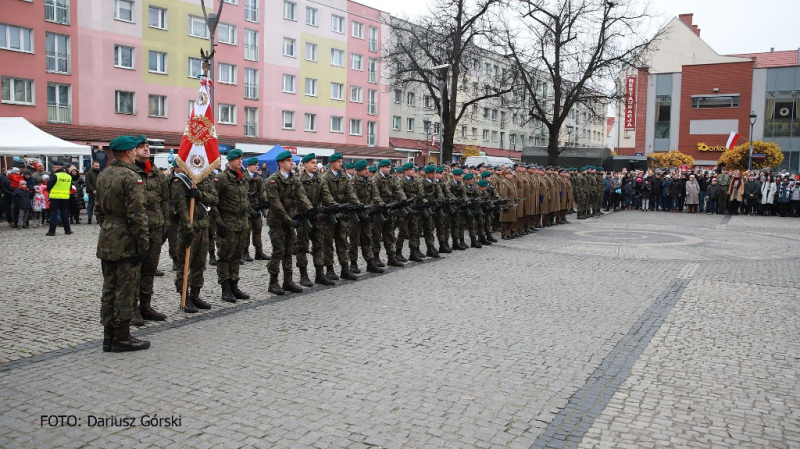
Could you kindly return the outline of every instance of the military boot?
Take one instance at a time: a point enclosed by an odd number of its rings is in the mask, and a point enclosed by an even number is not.
[[[483,246],[490,245],[490,243],[486,241],[485,237],[482,235],[478,235],[477,237],[477,241]]]
[[[148,349],[150,346],[150,342],[145,340],[139,340],[130,335],[130,325],[119,326],[114,328],[113,333],[114,333],[111,346],[111,351],[116,352],[122,352],[142,350]]]
[[[287,270],[284,274],[284,281],[282,286],[283,290],[287,292],[298,293],[303,293],[303,288],[294,283],[292,277],[292,272]]]
[[[452,248],[448,245],[449,239],[447,239],[441,238],[443,239],[438,239],[439,243],[439,252],[442,253],[452,253]]]
[[[383,268],[386,266],[381,260],[379,256],[377,256],[373,258],[373,260],[375,265],[381,268]]]
[[[482,236],[483,240],[481,242],[482,245],[487,246],[491,246],[493,242],[488,238],[490,236],[486,235],[488,236]]]
[[[308,271],[306,267],[301,267],[300,269],[300,273],[301,277],[300,280],[300,284],[305,287],[312,287],[314,284],[310,279],[308,275]]]
[[[339,276],[337,275],[336,274],[334,269],[333,266],[327,266],[326,273],[327,278],[333,281],[339,280]]]
[[[238,280],[234,281],[230,281],[230,289],[236,299],[250,299],[250,295],[242,291],[238,288]]]
[[[341,279],[353,281],[356,281],[358,278],[351,272],[349,270],[347,265],[342,265],[341,267],[341,271],[340,275]]]
[[[360,274],[362,272],[354,258],[350,263],[349,270],[352,273],[356,274]]]
[[[255,260],[250,256],[249,251],[249,247],[245,249],[242,255],[241,260],[244,262],[252,262]]]
[[[254,249],[256,249],[255,258],[257,260],[271,260],[271,257],[267,255],[263,252],[263,246],[258,246]]]
[[[141,295],[140,298],[139,310],[141,315],[144,320],[155,321],[166,321],[166,315],[155,310],[151,305],[151,295]]]
[[[131,325],[139,327],[144,326],[145,322],[140,312],[139,305],[139,300],[135,298],[132,308],[132,314],[130,324]]]
[[[237,299],[231,289],[231,280],[226,280],[221,283],[222,293],[221,297],[222,301],[233,303],[237,302]]]
[[[437,251],[432,246],[428,246],[427,249],[426,253],[426,257],[436,258],[440,258],[441,257]]]
[[[192,299],[191,295],[191,291],[187,297],[184,305],[182,310],[186,313],[196,313],[199,311],[198,308]]]
[[[196,287],[191,287],[190,290],[189,298],[193,305],[198,309],[207,310],[211,308],[210,304],[204,301],[199,297],[201,289]]]
[[[405,266],[403,263],[398,260],[396,255],[392,254],[393,255],[389,255],[388,260],[387,262],[389,266],[398,267],[400,268]]]
[[[385,272],[384,268],[378,267],[374,262],[374,258],[367,263],[367,272],[381,274]]]
[[[472,237],[470,238],[471,242],[470,247],[473,248],[482,248],[482,246],[475,237]]]
[[[159,277],[164,276],[165,273],[162,271],[158,269],[156,269],[154,273],[154,276],[158,276]]]
[[[465,244],[465,242],[463,238],[461,238],[460,240],[459,238],[459,243],[460,249],[465,250],[469,248],[469,246]]]
[[[395,255],[396,260],[397,260],[402,263],[408,262],[408,258],[407,260],[402,254],[402,249],[397,249]]]
[[[172,261],[172,271],[174,272],[178,270],[177,258],[173,258]]]
[[[270,274],[270,281],[268,289],[268,292],[278,295],[284,295],[285,291],[283,290],[278,282],[278,274]]]
[[[108,325],[104,326],[103,333],[103,339],[102,348],[103,352],[110,352],[112,349],[112,344],[114,332],[113,326]]]
[[[213,250],[209,250],[209,265],[214,266],[218,265],[217,264],[217,260],[215,256],[215,251]]]
[[[493,235],[490,233],[486,235],[486,238],[489,242],[496,243],[499,241],[495,238],[494,239]]]
[[[331,280],[325,275],[324,271],[324,267],[320,265],[321,266],[315,266],[316,273],[314,283],[329,286],[335,285],[335,282]]]
[[[425,258],[424,254],[420,252],[418,247],[412,247],[410,253],[409,260],[415,262],[423,262]]]

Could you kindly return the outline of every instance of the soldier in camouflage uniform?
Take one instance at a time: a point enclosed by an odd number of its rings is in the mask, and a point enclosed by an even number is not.
[[[434,216],[439,215],[432,209],[430,209],[420,217],[427,249],[426,256],[433,258],[439,258],[441,257],[435,245],[436,231],[434,220]],[[432,165],[428,165],[423,170],[424,174],[421,182],[426,199],[430,203],[444,200],[444,195],[438,183],[435,179],[435,172],[436,168]]]
[[[342,153],[334,153],[329,157],[330,169],[322,176],[323,182],[336,203],[343,204],[347,203],[358,204],[358,199],[353,191],[353,187],[347,175],[343,170]],[[347,241],[347,217],[343,214],[336,225],[327,227],[324,241],[326,256],[332,260],[334,243],[335,243],[337,256],[341,267],[341,278],[354,281],[358,278],[351,272],[349,266],[350,262],[348,254]],[[327,276],[332,280],[338,280],[331,263],[327,268]]]
[[[451,219],[451,231],[453,242],[452,249],[459,250],[465,250],[468,248],[464,241],[465,222],[466,212],[462,207]],[[448,188],[454,198],[463,200],[467,199],[466,189],[463,180],[464,173],[462,169],[457,168],[452,171],[452,178],[448,183]]]
[[[96,255],[100,261],[104,280],[101,301],[101,322],[104,328],[103,351],[120,352],[147,349],[151,344],[147,341],[141,341],[130,335],[130,324],[133,304],[140,291],[141,264],[148,255],[149,245],[146,205],[146,193],[143,180],[144,172],[135,165],[135,147],[144,145],[146,141],[138,137],[122,136],[112,140],[110,144],[114,159],[110,166],[99,175],[97,180],[95,214],[100,227]]]
[[[439,252],[446,253],[451,253],[452,249],[449,244],[451,232],[451,224],[453,217],[450,212],[450,207],[445,207],[441,209],[444,215],[437,213],[434,216],[436,232],[439,245]],[[435,180],[442,195],[441,199],[451,199],[455,197],[450,192],[444,171],[446,167],[438,167],[435,171]]]
[[[373,256],[376,266],[383,268],[385,265],[380,258],[380,253],[382,237],[380,222],[376,220],[371,227],[372,236],[371,237],[371,241]],[[377,172],[377,165],[369,165],[367,177],[370,182],[372,183]],[[384,217],[388,219],[388,213],[383,213]]]
[[[267,219],[272,250],[272,258],[269,263],[268,270],[270,277],[268,291],[278,295],[284,295],[286,291],[298,293],[304,292],[302,288],[294,283],[292,279],[292,249],[295,245],[294,236],[294,229],[303,226],[294,217],[297,212],[304,212],[313,208],[312,204],[307,197],[300,179],[292,172],[292,154],[288,151],[283,151],[277,155],[276,159],[279,169],[266,180],[267,196],[269,207]],[[278,277],[282,266],[284,274],[284,281],[282,286],[278,284]]]
[[[377,188],[381,201],[385,203],[390,203],[405,200],[406,197],[396,177],[391,174],[391,160],[385,159],[378,162],[378,173],[371,179]],[[392,211],[386,215],[387,220],[384,223],[376,222],[374,227],[379,228],[384,247],[387,254],[388,266],[401,267],[405,265],[397,258],[396,243],[394,234],[395,224],[399,219],[398,211]]]
[[[479,216],[478,208],[473,205],[471,209],[470,208],[471,217],[468,215],[465,220],[471,243],[470,248],[483,248],[477,237],[477,231],[479,224],[482,226],[482,217]],[[480,200],[478,188],[474,183],[475,181],[473,173],[468,173],[464,175],[465,192],[469,200],[476,203]]]
[[[481,234],[487,245],[498,242],[498,241],[492,234],[494,228],[494,224],[498,217],[499,208],[491,205],[484,219],[484,232]],[[487,196],[483,199],[495,200],[500,199],[496,188],[492,183],[492,171],[485,171],[480,174],[482,180],[486,181],[485,189]],[[479,187],[482,187],[480,181],[478,181]]]
[[[227,153],[227,165],[225,170],[217,176],[218,214],[216,218],[217,230],[217,267],[218,281],[222,287],[222,300],[228,302],[234,302],[238,299],[249,299],[249,295],[241,291],[238,287],[241,256],[248,241],[250,230],[250,221],[261,213],[252,209],[248,200],[248,187],[242,171],[242,152],[238,149],[233,149]]]
[[[135,149],[136,165],[145,172],[144,181],[147,203],[146,207],[148,222],[149,250],[148,255],[141,265],[140,290],[138,298],[134,300],[131,324],[135,326],[144,326],[145,320],[160,321],[166,321],[166,315],[158,312],[151,306],[154,278],[159,262],[161,250],[167,229],[165,219],[169,212],[169,193],[166,179],[158,168],[154,169],[149,159],[150,155],[149,147],[146,142]],[[140,136],[140,138],[146,141],[146,136]]]
[[[411,209],[407,218],[407,235],[401,233],[397,241],[397,252],[401,254],[404,241],[404,238],[408,237],[410,252],[410,256],[408,260],[419,262],[424,261],[425,255],[419,250],[421,231],[421,208],[424,207],[427,201],[423,196],[423,187],[419,180],[414,176],[414,168],[412,163],[407,163],[400,167],[403,173],[403,177],[400,184],[407,198],[414,198]]]
[[[206,250],[208,246],[209,228],[217,226],[214,220],[218,199],[215,186],[217,179],[212,176],[207,176],[193,188],[192,181],[177,168],[171,186],[172,197],[171,201],[175,209],[178,220],[177,240],[179,244],[177,251],[177,263],[178,267],[175,280],[175,286],[178,293],[182,293],[184,272],[186,248],[190,247],[190,254],[188,278],[188,296],[183,310],[187,313],[196,313],[200,309],[208,309],[212,307],[200,298],[200,292],[204,285],[204,273],[206,266]],[[194,215],[192,221],[190,217],[190,198],[195,198]]]
[[[252,237],[252,242],[255,249],[254,260],[269,260],[270,258],[263,252],[262,233],[263,224],[262,217],[262,213],[267,207],[266,189],[264,179],[257,173],[258,169],[258,162],[257,158],[250,158],[247,162],[247,168],[244,177],[246,179],[248,190],[248,198],[250,207],[259,214],[250,219],[250,225]],[[242,255],[242,260],[248,262],[254,261],[249,254],[249,249],[250,235],[248,235],[248,242]]]
[[[178,248],[177,239],[178,217],[174,205],[170,199],[168,220],[167,223],[168,253],[173,263],[172,267],[172,271],[177,271],[177,246]],[[172,198],[172,188],[176,173],[180,173],[180,169],[175,161],[172,162],[172,174],[168,181],[168,187],[170,190],[170,198]],[[205,250],[204,248],[203,253],[205,258]]]
[[[297,244],[296,265],[300,270],[300,284],[309,288],[315,284],[328,285],[335,285],[334,281],[330,280],[324,273],[324,235],[329,225],[329,216],[322,214],[311,220],[314,226],[310,230],[303,226],[297,227]],[[328,206],[334,202],[318,171],[317,160],[314,153],[309,153],[301,159],[304,169],[299,176],[305,195],[314,207]],[[309,243],[311,242],[313,263],[316,271],[315,279],[312,283],[307,272]]]
[[[349,247],[349,255],[351,263],[351,271],[357,267],[358,248],[361,247],[362,255],[367,264],[367,272],[376,273],[385,273],[383,269],[376,264],[372,244],[372,229],[379,221],[367,211],[358,214],[359,222],[350,222],[351,228]],[[354,165],[354,173],[353,184],[354,192],[361,203],[383,205],[382,200],[376,186],[368,177],[367,160],[358,160]]]

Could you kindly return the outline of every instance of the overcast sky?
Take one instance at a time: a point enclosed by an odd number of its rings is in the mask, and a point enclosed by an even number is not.
[[[797,50],[800,46],[800,32],[796,29],[800,18],[800,0],[650,0],[656,15],[663,18],[663,24],[682,13],[694,13],[694,22],[701,30],[701,38],[720,54],[763,52],[769,51],[773,47],[777,50]],[[355,0],[361,3],[397,15],[411,17],[426,9],[427,0]]]

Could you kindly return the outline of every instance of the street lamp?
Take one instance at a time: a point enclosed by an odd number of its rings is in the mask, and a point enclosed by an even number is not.
[[[444,123],[443,119],[444,109],[444,94],[446,83],[447,78],[451,64],[447,63],[432,67],[430,70],[432,71],[445,68],[446,69],[445,74],[440,84],[440,116],[439,141],[440,145],[439,158],[439,165],[441,166],[443,162],[443,133]]]
[[[757,116],[753,110],[749,115],[750,123],[750,138],[749,136],[750,144],[748,164],[748,172],[751,172],[753,153],[753,142],[752,140],[753,130],[757,117]]]

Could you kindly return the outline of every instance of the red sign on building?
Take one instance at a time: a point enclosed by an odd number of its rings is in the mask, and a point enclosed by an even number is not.
[[[637,76],[626,76],[626,85],[624,115],[624,126],[626,131],[632,131],[636,129],[636,94]]]
[[[294,155],[296,155],[298,151],[298,148],[293,146],[283,146],[284,150],[288,150],[289,151]]]

